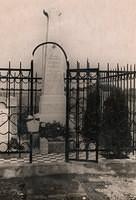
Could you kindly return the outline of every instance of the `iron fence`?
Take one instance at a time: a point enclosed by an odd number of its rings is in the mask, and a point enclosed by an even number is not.
[[[30,69],[26,69],[22,68],[22,64],[20,62],[20,67],[18,68],[11,67],[10,62],[8,68],[0,68],[0,154],[4,154],[8,155],[15,154],[21,157],[21,154],[29,153],[32,162],[32,138],[30,134],[27,129],[26,123],[28,115],[32,115],[38,112],[39,97],[41,92],[41,78],[37,77],[37,74],[34,76],[32,63]]]
[[[111,70],[108,63],[106,70],[101,70],[99,65],[95,68],[90,68],[88,61],[86,68],[80,68],[80,64],[77,62],[77,68],[67,70],[66,85],[67,105],[67,109],[66,122],[68,126],[66,142],[66,161],[70,160],[91,161],[98,161],[98,156],[102,154],[104,156],[117,153],[121,158],[120,152],[125,156],[131,152],[135,153],[136,129],[136,105],[135,101],[136,97],[135,81],[136,75],[135,65],[122,68],[120,68],[118,64],[116,68]]]

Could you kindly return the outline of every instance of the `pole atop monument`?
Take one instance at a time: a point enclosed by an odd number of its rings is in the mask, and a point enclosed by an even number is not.
[[[42,88],[44,93],[45,87],[44,89],[45,83],[45,76],[46,72],[47,58],[47,45],[43,46],[43,64],[42,68],[43,80],[43,87]],[[45,42],[48,42],[49,28],[49,16],[48,11],[47,13],[44,9],[43,12],[44,16],[48,17],[47,18],[46,29]]]
[[[48,17],[47,18],[47,22],[46,31],[46,37],[45,41],[48,42],[48,38],[49,30],[49,15],[44,9],[43,12],[44,16]]]

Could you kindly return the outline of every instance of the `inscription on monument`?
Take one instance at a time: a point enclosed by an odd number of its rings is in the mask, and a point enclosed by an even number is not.
[[[41,115],[41,121],[45,122],[58,121],[63,123],[63,122],[65,118],[65,105],[64,86],[64,72],[65,66],[64,62],[65,62],[64,56],[59,48],[49,48],[48,50],[47,57],[45,78],[44,85],[44,93],[41,98],[41,107],[40,111]]]

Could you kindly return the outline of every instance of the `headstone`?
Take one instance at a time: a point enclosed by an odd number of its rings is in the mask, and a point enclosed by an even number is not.
[[[39,124],[40,122],[39,121],[34,119],[31,119],[27,121],[27,128],[29,133],[32,133],[39,132]]]
[[[64,73],[66,69],[66,66],[64,56],[61,51],[60,49],[55,46],[48,48],[46,64],[45,76],[44,85],[43,95],[41,96],[40,105],[40,121],[43,122],[51,122],[55,121],[59,122],[63,124],[65,123],[65,104],[64,85]]]
[[[28,119],[27,124],[27,128],[29,133],[32,134],[32,143],[33,153],[39,153],[40,147],[40,143],[39,128],[39,124],[40,124],[39,120],[37,120],[34,118],[32,117],[34,116],[29,116],[27,117],[31,117],[33,118]]]
[[[44,138],[40,138],[40,153],[43,154],[48,154],[48,140],[47,139],[43,137]]]

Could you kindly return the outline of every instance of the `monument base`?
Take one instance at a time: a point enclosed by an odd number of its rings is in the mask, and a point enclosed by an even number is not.
[[[63,141],[50,141],[48,144],[48,152],[51,153],[65,153],[65,142]]]
[[[63,95],[48,95],[44,94],[46,95],[42,95],[40,99],[40,121],[43,122],[48,122],[52,123],[54,121],[62,123],[60,124],[65,124],[65,96]]]

